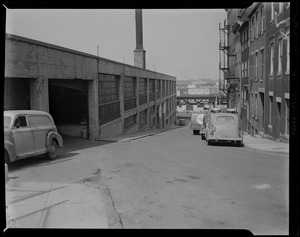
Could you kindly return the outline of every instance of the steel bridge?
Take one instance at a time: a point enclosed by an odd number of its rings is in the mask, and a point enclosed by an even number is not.
[[[217,94],[211,94],[207,95],[187,95],[177,96],[177,104],[178,106],[181,102],[182,103],[193,105],[196,105],[202,103],[209,103],[213,104],[217,98]]]

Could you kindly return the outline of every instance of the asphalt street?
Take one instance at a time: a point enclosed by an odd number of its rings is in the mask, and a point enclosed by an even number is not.
[[[195,136],[189,128],[185,126],[180,128],[134,140],[127,140],[115,143],[94,142],[75,138],[65,138],[65,146],[61,151],[60,157],[54,161],[46,161],[42,157],[29,160],[23,160],[10,166],[10,179],[25,182],[51,182],[77,184],[90,184],[101,191],[99,202],[104,202],[109,228],[175,228],[234,229],[248,229],[254,234],[288,234],[288,191],[289,168],[287,155],[252,150],[245,147],[222,145],[208,146],[201,136]]]

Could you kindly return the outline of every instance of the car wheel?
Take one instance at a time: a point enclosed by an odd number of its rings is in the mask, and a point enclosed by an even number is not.
[[[205,140],[205,135],[204,134],[201,135],[202,137],[201,136],[202,140]]]
[[[58,148],[57,144],[53,139],[51,142],[50,148],[48,154],[48,159],[53,160],[57,158],[57,152]]]

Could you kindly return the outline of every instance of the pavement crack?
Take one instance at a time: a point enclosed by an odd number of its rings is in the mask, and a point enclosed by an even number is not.
[[[111,208],[112,206],[114,213],[117,215],[115,216],[114,214],[114,218],[110,217],[109,226],[115,228],[117,227],[124,228],[124,227],[120,213],[117,211],[112,195],[110,190],[108,186],[106,184],[105,191],[106,189],[106,193],[111,203]]]

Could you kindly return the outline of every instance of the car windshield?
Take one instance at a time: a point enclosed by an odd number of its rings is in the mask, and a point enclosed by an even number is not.
[[[4,116],[4,128],[8,128],[11,122],[11,117],[7,116]]]
[[[221,122],[233,122],[236,120],[231,116],[218,116],[216,119],[216,121]]]

